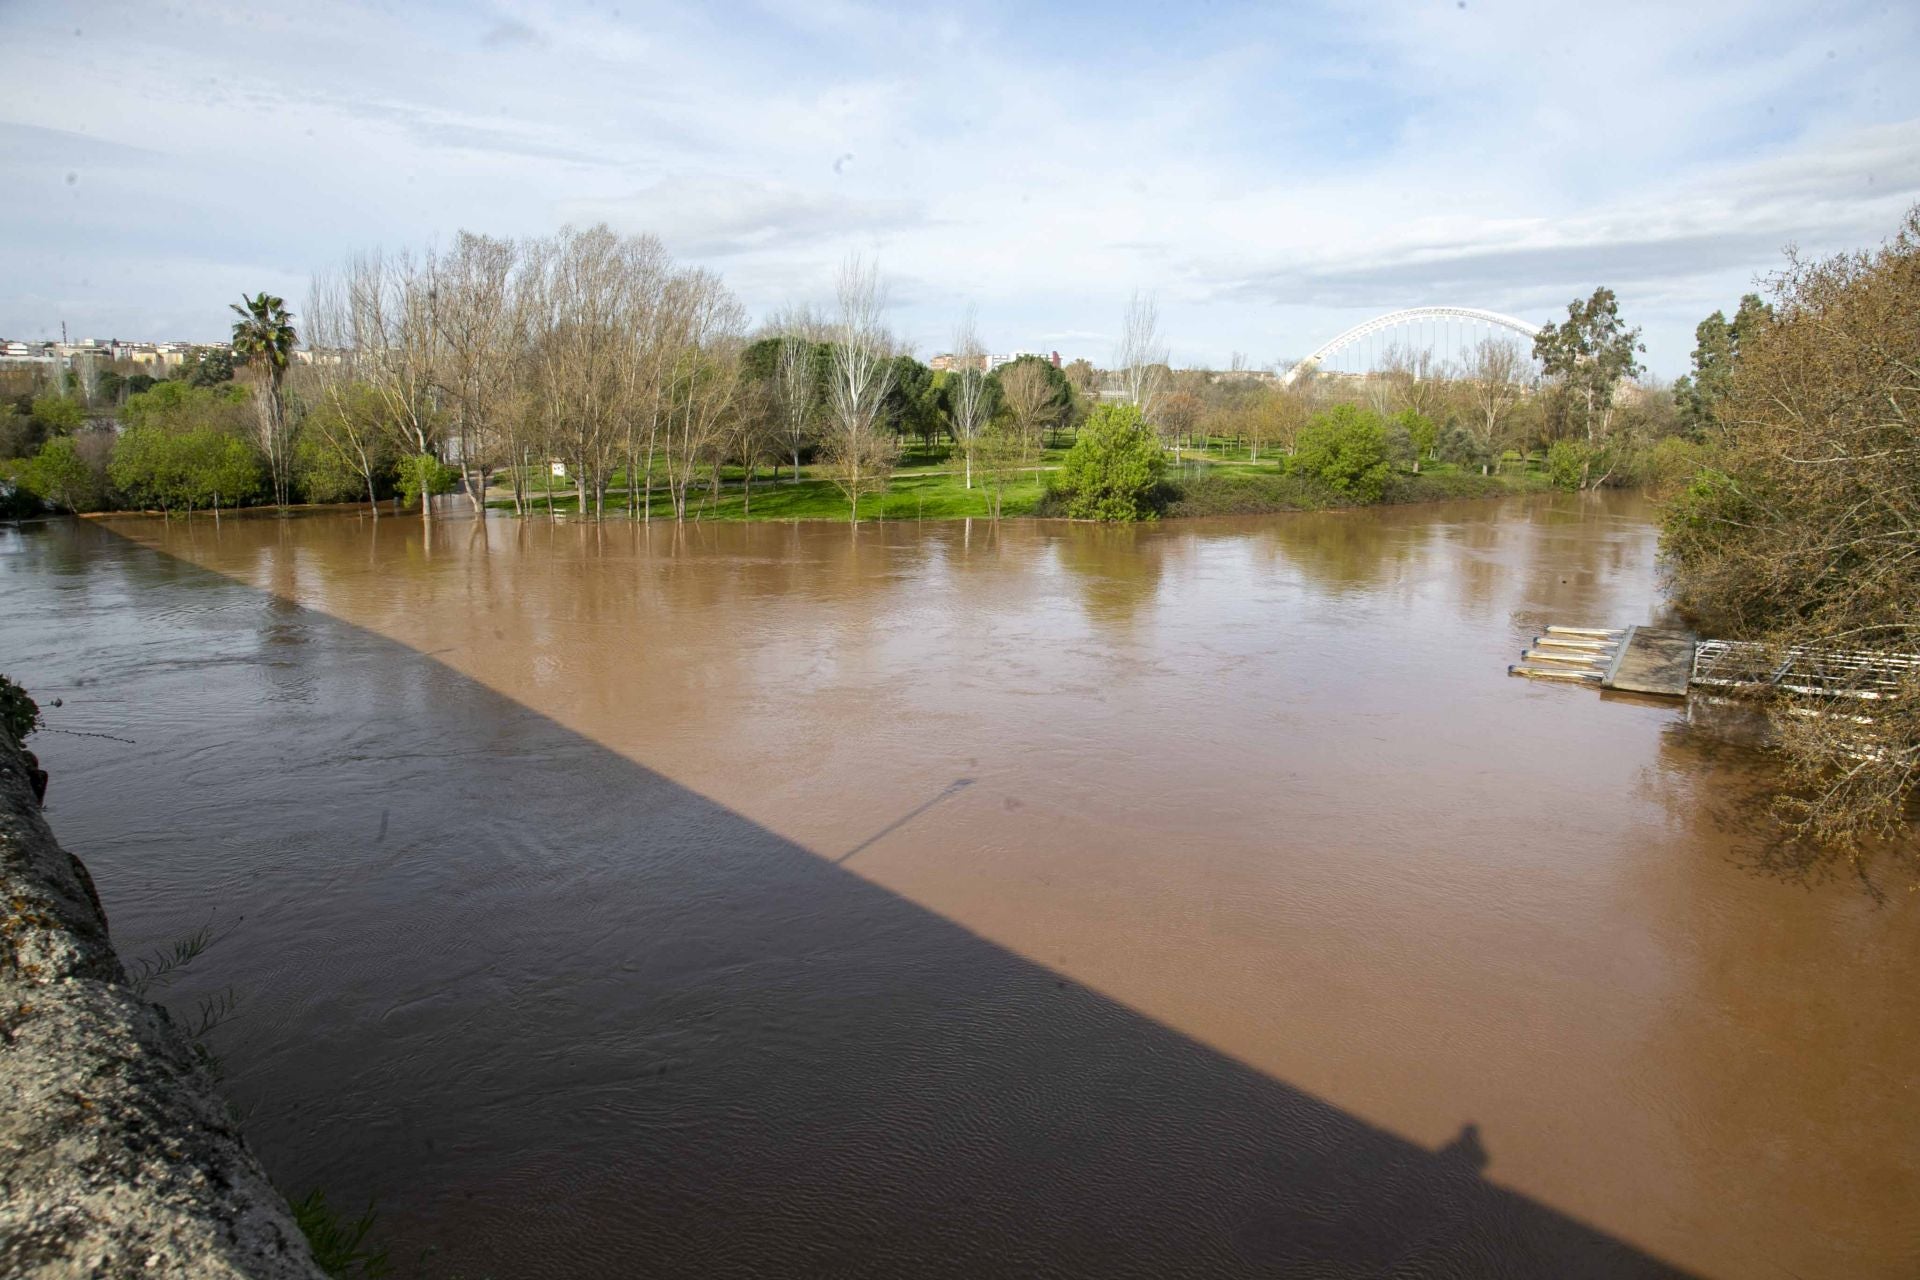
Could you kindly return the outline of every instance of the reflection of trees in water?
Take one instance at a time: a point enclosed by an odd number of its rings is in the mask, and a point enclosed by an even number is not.
[[[1080,601],[1090,620],[1102,623],[1133,623],[1142,607],[1156,598],[1170,539],[1141,526],[1085,524],[1072,524],[1061,527],[1051,540],[1058,562],[1077,589]]]
[[[1817,844],[1796,836],[1776,817],[1775,802],[1785,787],[1782,763],[1766,750],[1773,737],[1761,705],[1729,697],[1706,697],[1697,692],[1689,697],[1686,718],[1664,727],[1660,742],[1660,765],[1647,787],[1674,819],[1712,831],[1724,849],[1725,861],[1758,876],[1804,887],[1849,880],[1873,900],[1887,899],[1874,849],[1855,864],[1833,858]]]
[[[1655,1001],[1639,1057],[1674,1091],[1669,1110],[1688,1119],[1673,1131],[1700,1187],[1737,1185],[1755,1205],[1793,1206],[1796,1215],[1821,1223],[1824,1258],[1803,1252],[1775,1257],[1783,1273],[1815,1274],[1834,1257],[1852,1255],[1855,1274],[1895,1274],[1882,1268],[1913,1237],[1915,1180],[1909,1153],[1920,1146],[1920,1101],[1911,1089],[1909,1065],[1920,1050],[1920,962],[1911,945],[1920,899],[1813,867],[1769,811],[1778,768],[1760,747],[1765,723],[1748,707],[1707,704],[1663,725],[1644,788],[1669,815],[1668,829],[1621,863],[1621,891],[1630,895],[1662,962],[1663,982],[1682,997]],[[1756,1221],[1761,1236],[1738,1242],[1755,1253],[1795,1238]]]
[[[1333,594],[1342,594],[1380,582],[1423,554],[1433,533],[1426,519],[1409,519],[1407,513],[1375,509],[1318,513],[1299,513],[1281,517],[1260,529],[1256,543],[1264,545],[1297,569],[1311,585]],[[1235,531],[1236,536],[1245,536],[1245,531]]]
[[[1447,562],[1436,567],[1453,586],[1453,598],[1478,619],[1504,613],[1510,608],[1509,595],[1514,585],[1513,557],[1527,546],[1523,535],[1516,533],[1518,522],[1514,505],[1505,503],[1478,516],[1439,526],[1436,552],[1444,550]]]
[[[1632,495],[1602,492],[1554,496],[1526,507],[1524,523],[1516,524],[1526,542],[1516,557],[1522,597],[1538,612],[1522,619],[1530,625],[1562,624],[1611,625],[1633,620],[1658,602],[1650,599],[1633,607],[1635,618],[1585,618],[1596,587],[1607,581],[1632,577],[1652,546],[1644,500]]]

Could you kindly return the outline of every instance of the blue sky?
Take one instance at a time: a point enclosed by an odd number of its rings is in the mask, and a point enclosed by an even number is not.
[[[260,287],[302,300],[311,274],[363,249],[442,243],[461,227],[511,236],[593,221],[658,233],[679,258],[718,269],[755,315],[829,295],[835,265],[852,251],[877,260],[890,280],[894,328],[924,356],[940,349],[970,302],[989,346],[1041,348],[1105,361],[1130,292],[1153,292],[1177,364],[1223,364],[1236,351],[1258,366],[1307,351],[1348,324],[1400,306],[1456,303],[1544,321],[1599,283],[1614,286],[1662,376],[1684,371],[1694,323],[1777,266],[1789,241],[1814,254],[1877,244],[1920,193],[1920,5],[1413,3],[894,6],[850,0],[775,0],[742,6],[333,4],[11,3],[0,12],[0,335],[203,338],[221,335],[227,300]]]

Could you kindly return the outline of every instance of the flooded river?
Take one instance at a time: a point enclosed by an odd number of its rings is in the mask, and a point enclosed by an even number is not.
[[[1647,622],[1658,595],[1649,509],[1612,495],[1109,529],[1047,524],[607,526],[398,519],[121,520],[0,530],[0,668],[61,706],[34,745],[52,771],[51,822],[93,869],[123,952],[144,952],[211,920],[220,941],[163,994],[177,1010],[232,989],[238,1012],[208,1035],[255,1145],[282,1188],[377,1206],[399,1273],[437,1276],[1435,1274],[1914,1277],[1920,1261],[1920,897],[1769,878],[1754,755],[1687,726],[1683,708],[1507,678],[1504,668],[1542,625]]]

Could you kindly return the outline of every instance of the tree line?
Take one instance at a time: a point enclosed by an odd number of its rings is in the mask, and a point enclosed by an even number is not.
[[[1920,207],[1915,208],[1892,239],[1876,250],[1811,261],[1795,255],[1768,281],[1767,294],[1743,297],[1732,320],[1717,311],[1698,327],[1692,372],[1676,388],[1684,417],[1698,437],[1697,466],[1663,511],[1663,545],[1676,602],[1707,634],[1761,642],[1775,661],[1796,649],[1881,655],[1893,664],[1920,653],[1920,324]],[[1771,855],[1795,871],[1850,868],[1864,876],[1875,854],[1886,854],[1920,880],[1914,804],[1920,789],[1920,663],[1893,688],[1872,701],[1834,708],[1784,696],[1768,702],[1774,742],[1788,764],[1788,784],[1774,804],[1795,839]]]
[[[1528,351],[1488,339],[1456,366],[1416,348],[1395,350],[1364,380],[1317,375],[1288,386],[1254,371],[1173,369],[1151,297],[1129,301],[1110,368],[1025,358],[990,372],[973,314],[961,318],[943,371],[916,360],[887,331],[882,284],[870,264],[845,263],[828,309],[789,308],[750,334],[745,308],[714,272],[675,263],[656,238],[593,227],[516,240],[463,232],[444,250],[362,253],[318,275],[299,316],[267,294],[241,301],[229,348],[207,350],[161,385],[142,375],[51,389],[0,410],[0,456],[21,501],[79,510],[119,505],[189,511],[261,503],[364,501],[376,516],[389,499],[432,517],[434,495],[457,492],[477,510],[499,491],[518,514],[554,514],[558,487],[581,516],[651,518],[658,506],[684,520],[732,478],[746,512],[762,471],[796,480],[804,467],[841,494],[851,519],[866,497],[885,491],[906,447],[947,461],[995,517],[1014,478],[1028,476],[1102,404],[1129,406],[1177,467],[1195,447],[1319,479],[1343,501],[1380,501],[1389,476],[1439,463],[1484,474],[1540,457],[1553,481],[1571,487],[1644,482],[1687,454],[1690,428],[1674,393],[1634,385],[1639,334],[1622,323],[1610,290],[1576,302]],[[1080,512],[1069,491],[1077,473],[1056,452],[1052,510]],[[116,432],[85,427],[102,394],[121,397]],[[1715,387],[1711,370],[1684,389],[1688,404]],[[1106,511],[1164,507],[1145,492]]]
[[[76,511],[126,505],[175,511],[274,502],[402,501],[431,518],[433,495],[458,492],[478,511],[495,484],[504,487],[516,513],[551,512],[558,474],[579,513],[603,519],[611,509],[648,519],[659,496],[674,518],[688,518],[690,498],[734,471],[747,494],[765,467],[794,479],[805,462],[842,492],[849,504],[885,487],[906,443],[951,439],[969,489],[980,479],[994,501],[1008,474],[1032,464],[1043,439],[1071,429],[1087,408],[1061,369],[1032,356],[989,372],[982,362],[938,373],[901,348],[886,328],[882,282],[870,264],[846,263],[829,310],[789,309],[750,335],[745,308],[714,272],[675,264],[654,236],[621,236],[601,226],[515,240],[461,233],[446,251],[361,254],[318,276],[299,316],[267,294],[243,300],[231,347],[207,353],[162,383],[144,375],[83,387],[76,377],[0,407],[0,465],[26,499]],[[118,398],[110,430],[88,422]]]

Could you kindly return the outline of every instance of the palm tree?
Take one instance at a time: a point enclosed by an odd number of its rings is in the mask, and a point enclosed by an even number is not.
[[[294,317],[286,310],[283,299],[262,292],[230,307],[241,318],[233,325],[231,346],[235,355],[244,363],[264,365],[267,376],[267,395],[260,414],[261,445],[268,462],[278,507],[287,507],[291,449],[280,385],[299,337],[291,323]]]

